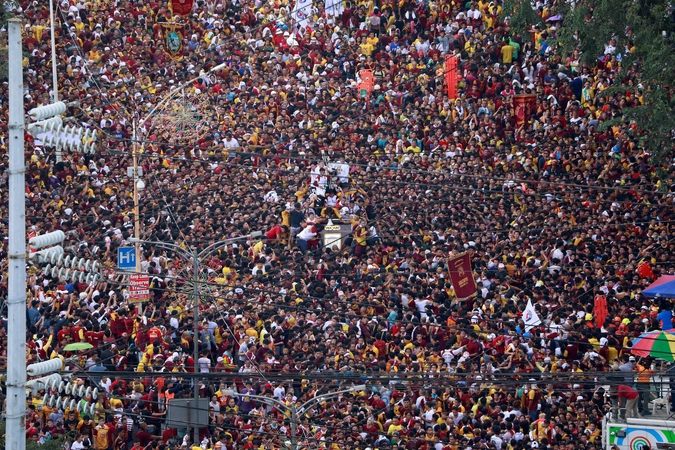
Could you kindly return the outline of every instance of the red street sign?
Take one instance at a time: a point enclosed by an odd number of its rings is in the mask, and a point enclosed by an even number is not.
[[[129,299],[131,303],[144,302],[149,300],[149,279],[148,275],[142,274],[129,274]]]

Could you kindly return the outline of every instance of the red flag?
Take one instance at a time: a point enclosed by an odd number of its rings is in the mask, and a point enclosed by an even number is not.
[[[645,260],[639,263],[637,270],[638,275],[642,278],[649,278],[654,281],[655,277],[653,271],[649,262]]]
[[[193,4],[193,0],[171,0],[169,3],[169,8],[172,14],[175,15],[185,16],[189,15],[192,10]]]
[[[608,314],[606,298],[604,295],[596,295],[594,302],[594,308],[593,313],[595,320],[595,324],[596,328],[600,328],[603,326]]]
[[[455,56],[447,55],[445,57],[445,78],[448,95],[449,99],[454,99],[458,97],[457,84],[458,68],[457,59]]]
[[[451,258],[448,263],[449,276],[456,295],[459,300],[466,300],[477,295],[477,286],[474,279],[471,264],[470,256],[468,252],[464,252]]]

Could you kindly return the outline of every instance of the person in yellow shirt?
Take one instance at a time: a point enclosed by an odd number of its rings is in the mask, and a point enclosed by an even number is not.
[[[509,65],[513,63],[513,58],[515,49],[509,42],[508,37],[504,37],[504,44],[501,49],[502,61],[503,63]]]
[[[43,36],[43,33],[47,26],[45,23],[45,19],[40,19],[40,23],[39,24],[34,26],[33,29],[33,36],[36,40],[41,41]]]
[[[391,436],[392,435],[396,432],[401,430],[403,428],[400,422],[398,417],[393,417],[392,422],[389,426],[387,430],[387,434]]]
[[[359,45],[360,48],[363,55],[367,56],[365,57],[371,56],[375,48],[373,44],[369,43],[365,37],[364,37]]]
[[[411,145],[406,148],[406,152],[414,152],[412,153],[416,156],[420,154],[421,153],[421,149],[419,146],[418,142],[415,140],[413,140],[411,144]]]
[[[79,15],[75,17],[75,21],[74,25],[78,34],[84,31],[85,25],[80,16]]]

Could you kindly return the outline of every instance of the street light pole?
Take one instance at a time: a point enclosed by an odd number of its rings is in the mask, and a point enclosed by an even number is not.
[[[194,249],[192,249],[193,267],[193,276],[194,280],[193,291],[193,325],[194,329],[193,334],[193,364],[195,376],[199,371],[198,363],[199,355],[199,303],[198,299],[199,293],[199,289],[200,263],[198,255]],[[198,380],[197,378],[194,379],[193,396],[195,404],[195,408],[199,408],[199,391]],[[194,443],[199,446],[199,428],[197,425],[194,429]]]
[[[199,288],[201,268],[201,262],[224,246],[232,242],[244,239],[253,238],[262,236],[262,232],[258,231],[254,231],[249,234],[219,241],[212,243],[199,253],[194,247],[187,250],[173,243],[154,241],[145,241],[137,237],[129,240],[139,248],[140,244],[144,244],[153,245],[174,251],[188,263],[192,264],[193,272],[193,364],[194,375],[193,398],[195,402],[194,408],[198,408],[199,398],[198,378],[196,375],[199,369],[198,365],[199,353]],[[194,443],[198,444],[199,436],[199,427],[198,425],[193,428],[193,435]]]
[[[8,308],[7,374],[6,423],[6,448],[10,450],[24,450],[26,445],[25,415],[26,411],[26,395],[25,391],[26,373],[26,291],[27,287],[26,274],[25,191],[23,81],[21,19],[8,19],[9,95],[9,144],[9,233],[8,296],[7,300]]]
[[[53,80],[53,103],[59,102],[58,87],[57,60],[55,42],[55,21],[53,0],[49,0],[50,15],[51,53],[52,76]],[[62,162],[62,152],[60,146],[56,146],[55,151],[55,156],[56,162]]]
[[[349,389],[337,391],[319,395],[305,402],[298,407],[294,402],[290,406],[273,397],[266,397],[258,395],[242,394],[232,390],[223,390],[222,394],[230,397],[239,396],[249,397],[267,405],[273,407],[277,407],[283,410],[291,416],[291,450],[298,450],[297,435],[297,430],[298,414],[302,414],[311,406],[346,393],[361,392],[366,390],[366,385],[356,385]]]
[[[58,92],[57,63],[55,44],[55,24],[54,9],[53,0],[49,0],[50,16],[51,50],[52,73],[53,81],[53,103],[58,102]]]
[[[133,127],[133,140],[132,147],[133,169],[133,191],[134,213],[134,237],[138,240],[140,240],[139,196],[138,181],[139,183],[138,170],[138,160],[136,136],[136,121],[134,118]],[[135,246],[136,257],[135,268],[136,273],[140,273],[141,269],[140,258],[140,243],[136,241]]]

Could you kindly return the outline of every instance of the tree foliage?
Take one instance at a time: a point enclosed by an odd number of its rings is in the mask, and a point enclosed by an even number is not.
[[[618,101],[629,92],[642,97],[643,104],[630,108],[622,108],[622,118],[603,124],[611,127],[617,122],[636,123],[643,144],[651,151],[653,163],[659,165],[666,163],[673,149],[673,131],[675,127],[675,23],[672,7],[666,0],[574,0],[570,2],[557,2],[549,14],[563,15],[562,27],[558,32],[557,47],[553,50],[564,60],[575,49],[581,51],[581,63],[593,68],[604,55],[611,38],[616,40],[616,55],[621,58],[621,73],[614,77],[614,85],[601,93],[609,99]],[[540,15],[529,1],[506,0],[503,8],[504,14],[511,17],[511,28],[524,33],[533,25],[542,22]]]
[[[8,76],[8,46],[7,33],[0,33],[0,80],[6,80]],[[7,29],[7,20],[12,16],[8,10],[9,3],[4,1],[0,0],[0,29]]]

